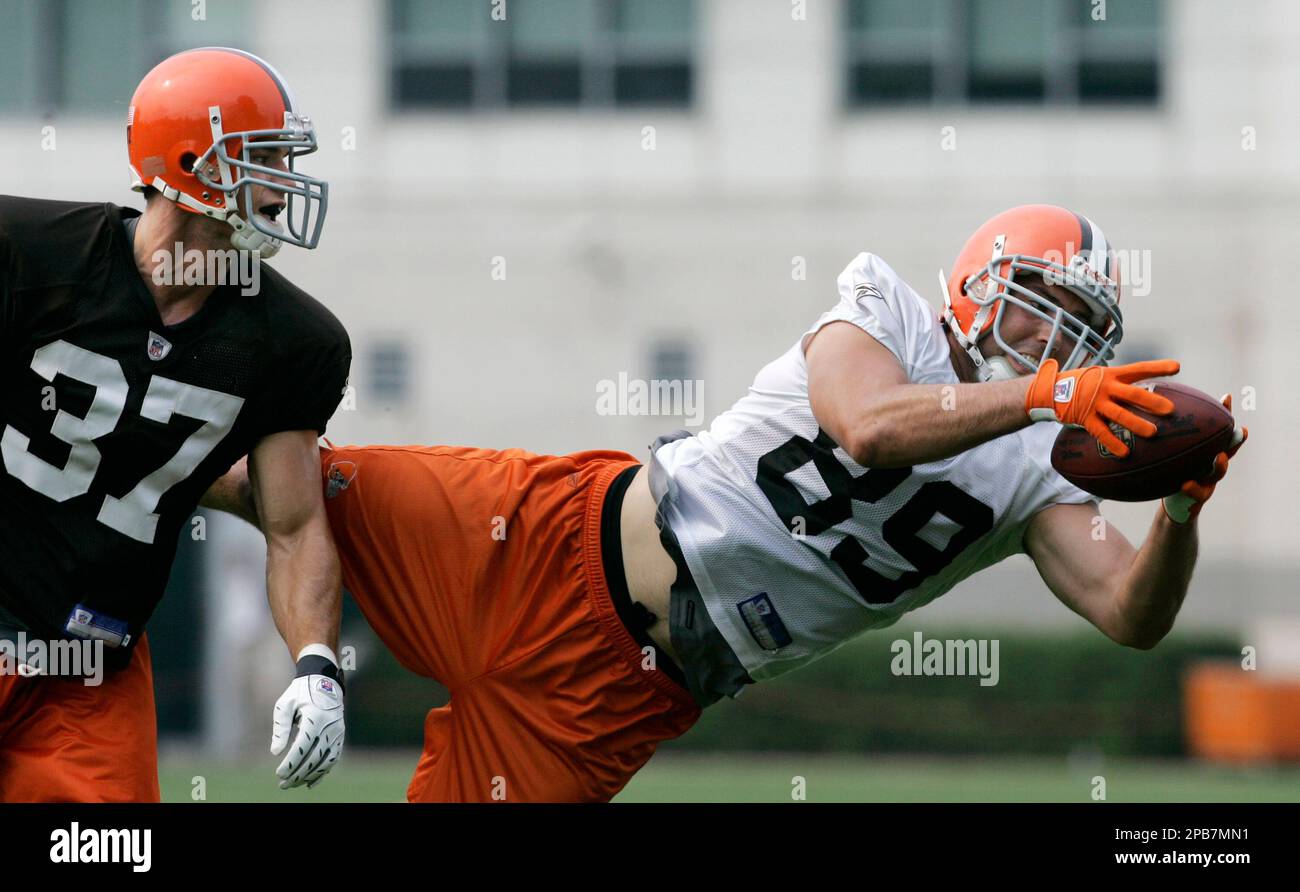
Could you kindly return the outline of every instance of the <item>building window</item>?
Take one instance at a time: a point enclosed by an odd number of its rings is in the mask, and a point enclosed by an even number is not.
[[[116,0],[112,3],[81,3],[70,0],[0,0],[0,99],[0,111],[46,115],[62,111],[126,117],[126,108],[137,84],[152,66],[179,50],[203,46],[233,46],[245,48],[249,0],[205,4],[201,21],[193,19],[197,6],[165,0]]]
[[[932,103],[1020,102],[1073,104],[1122,103],[1154,103],[1159,97],[1159,54],[1160,0],[1114,0],[1104,5],[1105,19],[1093,18],[1104,8],[1085,0],[847,0],[847,99],[850,106]]]
[[[395,339],[373,342],[368,351],[368,369],[371,396],[381,404],[391,406],[404,404],[410,397],[410,361],[409,352],[405,344]]]
[[[512,0],[500,6],[481,0],[389,0],[392,104],[399,109],[462,109],[516,107],[688,106],[693,92],[694,0]]]
[[[40,35],[46,7],[23,0],[0,0],[0,64],[0,111],[9,113],[43,111],[42,60]]]
[[[695,351],[692,344],[684,340],[675,338],[667,338],[656,341],[651,345],[649,353],[650,379],[662,381],[678,381],[683,382],[696,378],[696,364]]]

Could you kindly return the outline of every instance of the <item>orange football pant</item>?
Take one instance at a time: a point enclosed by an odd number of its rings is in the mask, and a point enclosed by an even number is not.
[[[157,802],[160,798],[157,765],[157,734],[153,684],[147,636],[142,635],[126,668],[104,674],[100,686],[87,686],[80,677],[0,675],[0,802]]]
[[[327,510],[340,556],[345,585],[382,641],[408,670],[441,682],[451,693],[449,705],[428,712],[424,750],[406,793],[409,801],[608,801],[648,759],[661,741],[682,735],[701,713],[690,693],[662,672],[645,668],[645,656],[614,610],[601,561],[600,524],[603,499],[613,477],[637,461],[627,453],[595,451],[559,456],[472,448],[371,446],[321,449]]]

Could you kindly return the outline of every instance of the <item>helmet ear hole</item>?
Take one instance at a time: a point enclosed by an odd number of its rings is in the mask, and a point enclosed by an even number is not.
[[[194,165],[197,160],[197,155],[192,152],[184,152],[179,159],[179,165],[182,171],[186,173],[192,174]]]

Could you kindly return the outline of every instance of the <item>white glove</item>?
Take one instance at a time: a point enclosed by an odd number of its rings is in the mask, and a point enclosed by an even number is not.
[[[311,788],[327,774],[338,760],[343,746],[345,729],[342,685],[337,679],[318,672],[297,676],[275,704],[271,753],[278,756],[288,747],[289,751],[276,771],[281,790],[306,784]],[[299,672],[307,664],[338,674],[336,661],[314,655],[299,659]],[[332,652],[320,647],[332,657]]]

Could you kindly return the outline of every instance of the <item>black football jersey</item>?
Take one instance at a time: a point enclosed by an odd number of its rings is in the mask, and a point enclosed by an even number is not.
[[[260,265],[260,289],[245,295],[239,285],[219,285],[195,315],[166,327],[135,263],[126,221],[140,212],[106,203],[77,203],[0,197],[0,614],[16,618],[33,637],[105,639],[110,666],[123,664],[164,590],[180,534],[207,488],[263,437],[280,431],[313,430],[322,434],[346,387],[351,354],[347,333],[333,314],[266,264]]]

